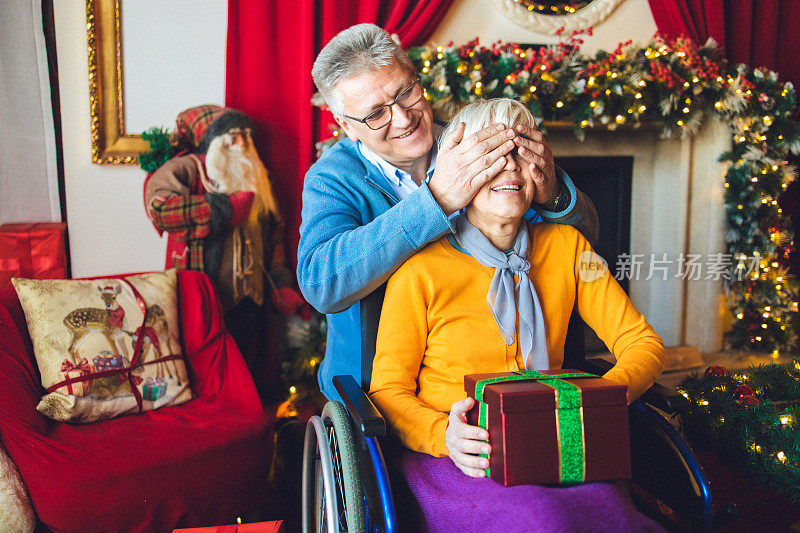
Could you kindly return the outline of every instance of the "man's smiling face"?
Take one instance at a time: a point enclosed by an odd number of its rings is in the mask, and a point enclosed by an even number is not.
[[[377,130],[372,130],[366,124],[335,114],[336,119],[350,139],[361,141],[365,146],[391,164],[401,169],[408,171],[413,168],[427,168],[429,153],[434,142],[432,129],[433,117],[432,110],[428,101],[423,97],[407,110],[398,105],[391,106],[392,118],[389,124]],[[415,73],[402,63],[394,62],[381,69],[352,76],[341,81],[334,87],[343,105],[343,113],[351,117],[364,118],[381,106],[393,102],[401,92],[409,88],[416,80]]]

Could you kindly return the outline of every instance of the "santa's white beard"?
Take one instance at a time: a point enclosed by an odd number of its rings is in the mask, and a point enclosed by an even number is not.
[[[231,194],[236,192],[247,191],[256,192],[256,200],[250,216],[255,219],[260,212],[271,212],[278,216],[279,214],[272,191],[267,171],[258,154],[252,141],[248,139],[243,146],[235,144],[226,145],[224,135],[219,135],[210,143],[206,156],[206,171],[210,182],[207,186],[208,191],[223,194]]]
[[[214,190],[209,192],[215,192],[223,194],[229,194],[242,191],[257,192],[257,180],[260,176],[259,167],[264,168],[251,142],[247,141],[246,146],[234,144],[226,146],[224,136],[221,135],[212,140],[208,149],[206,159],[206,169]]]

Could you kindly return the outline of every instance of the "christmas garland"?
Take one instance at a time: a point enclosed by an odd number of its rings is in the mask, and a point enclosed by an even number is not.
[[[779,82],[776,73],[743,65],[728,65],[713,40],[700,47],[685,38],[668,41],[657,37],[645,47],[621,42],[613,52],[600,51],[591,57],[580,54],[581,34],[591,35],[591,29],[575,32],[561,44],[526,50],[512,43],[498,42],[487,48],[480,46],[477,39],[462,46],[418,47],[408,51],[430,102],[439,116],[449,117],[461,106],[480,98],[509,97],[525,103],[545,128],[547,122],[570,122],[581,141],[587,128],[639,127],[643,124],[661,124],[663,137],[694,134],[710,115],[730,124],[733,150],[720,155],[720,161],[726,163],[725,196],[727,230],[724,238],[733,263],[725,286],[728,306],[735,318],[726,339],[727,348],[777,353],[788,350],[797,340],[790,322],[797,317],[798,284],[786,276],[786,264],[794,244],[791,228],[776,199],[794,177],[794,169],[786,162],[787,155],[800,153],[800,125],[793,117],[796,105],[793,84]]]
[[[786,492],[794,498],[800,498],[800,358],[796,358],[788,365],[763,365],[732,373],[720,366],[709,367],[703,375],[695,374],[686,378],[678,385],[678,390],[689,400],[689,409],[680,415],[683,429],[688,439],[697,445],[713,449],[734,465],[741,467],[758,481]]]

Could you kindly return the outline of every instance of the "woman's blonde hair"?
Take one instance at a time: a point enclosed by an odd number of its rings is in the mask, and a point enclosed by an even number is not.
[[[528,108],[518,101],[508,98],[498,98],[496,99],[478,100],[462,108],[451,120],[442,133],[439,140],[440,146],[444,139],[457,128],[461,122],[465,122],[464,138],[490,125],[501,123],[509,127],[514,127],[520,124],[532,128],[536,127],[534,117]]]

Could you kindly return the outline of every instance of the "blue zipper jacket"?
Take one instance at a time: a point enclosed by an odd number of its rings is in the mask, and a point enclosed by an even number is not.
[[[361,344],[360,300],[384,283],[405,260],[427,244],[452,231],[451,223],[433,197],[426,182],[401,202],[379,169],[361,155],[354,141],[343,139],[327,150],[306,174],[302,198],[302,213],[297,271],[299,286],[306,300],[319,311],[327,314],[328,325],[326,353],[318,373],[321,390],[330,399],[341,400],[332,383],[332,378],[337,375],[353,375],[359,384],[361,380],[360,348]],[[596,231],[596,217],[593,210],[585,211],[585,197],[578,193],[567,175],[560,173],[571,195],[570,205],[560,213],[542,212],[547,221],[577,225],[588,217],[591,231]],[[532,221],[542,220],[532,208],[525,217]],[[595,221],[592,229],[592,215]]]

